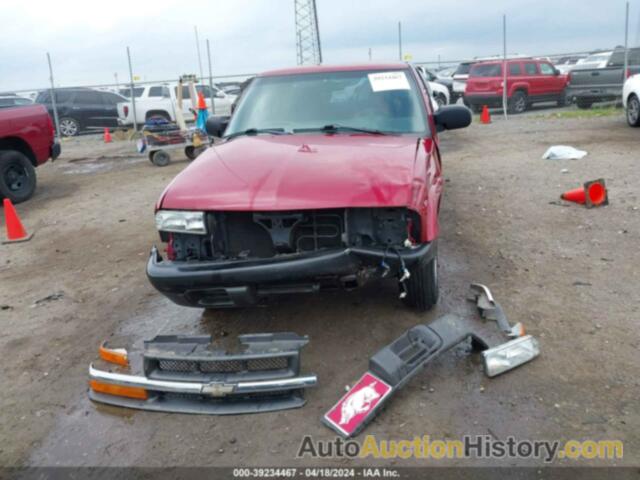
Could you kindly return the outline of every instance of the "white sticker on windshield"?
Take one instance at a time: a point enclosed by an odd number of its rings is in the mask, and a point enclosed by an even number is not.
[[[372,73],[368,75],[371,87],[374,92],[378,92],[394,90],[409,90],[410,86],[407,77],[403,71],[391,71],[387,72]]]

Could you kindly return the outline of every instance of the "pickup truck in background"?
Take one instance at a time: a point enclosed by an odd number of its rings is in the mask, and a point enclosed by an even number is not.
[[[635,74],[640,73],[640,48],[629,48],[627,71],[624,70],[624,49],[616,49],[612,54],[605,68],[575,68],[570,71],[568,81],[567,98],[574,99],[577,106],[582,109],[589,109],[594,103],[608,101],[621,100],[623,85],[626,79]]]
[[[18,203],[28,200],[36,190],[36,177],[35,168],[50,159],[55,160],[60,154],[61,150],[60,145],[56,140],[52,121],[45,107],[41,105],[29,105],[0,109],[0,198],[8,198],[14,203]]]
[[[177,85],[158,84],[156,85],[147,85],[143,87],[134,87],[136,118],[136,124],[141,125],[153,117],[161,117],[171,122],[176,122]],[[231,106],[237,96],[227,94],[213,86],[213,92],[208,85],[197,84],[196,91],[203,93],[208,108],[211,104],[211,98],[213,98],[216,115],[231,115]],[[133,107],[131,101],[119,103],[117,107],[118,113],[118,125],[123,126],[133,125]],[[182,100],[182,112],[186,121],[194,121],[194,116],[190,111],[192,104],[189,97],[188,86],[183,85]]]

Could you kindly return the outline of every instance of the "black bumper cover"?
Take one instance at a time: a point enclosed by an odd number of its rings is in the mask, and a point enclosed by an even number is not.
[[[254,305],[262,297],[280,293],[289,293],[313,290],[312,286],[319,279],[353,277],[368,267],[379,267],[383,261],[389,268],[389,275],[397,274],[401,267],[400,255],[407,268],[422,260],[428,261],[435,256],[436,243],[426,243],[414,248],[404,248],[396,250],[386,250],[382,248],[353,248],[335,249],[305,254],[294,254],[265,259],[213,261],[175,262],[163,260],[155,246],[152,250],[147,265],[147,276],[154,287],[177,304],[196,307],[230,307]]]

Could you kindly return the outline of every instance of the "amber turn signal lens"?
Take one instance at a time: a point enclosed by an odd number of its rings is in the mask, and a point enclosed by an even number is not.
[[[96,392],[117,396],[125,397],[142,400],[148,400],[148,394],[145,389],[137,387],[131,387],[112,384],[104,383],[97,380],[90,380],[90,388]]]
[[[129,365],[128,360],[128,355],[126,349],[122,348],[108,348],[105,341],[99,348],[99,354],[101,359],[107,362],[127,367]]]

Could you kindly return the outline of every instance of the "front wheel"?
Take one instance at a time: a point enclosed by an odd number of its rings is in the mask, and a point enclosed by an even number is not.
[[[439,108],[447,105],[446,97],[441,93],[439,93],[435,95],[435,100]]]
[[[430,261],[420,261],[409,269],[411,276],[406,280],[407,294],[404,300],[406,305],[419,311],[426,311],[431,309],[437,303],[439,295],[438,270],[437,253]]]
[[[0,151],[0,197],[6,198],[10,199],[13,203],[18,203],[26,201],[34,194],[36,187],[36,175],[35,170],[29,159],[23,153],[16,151]]]
[[[627,122],[631,127],[636,127],[640,126],[640,101],[636,95],[632,94],[629,98],[627,102],[627,108],[626,112]]]

